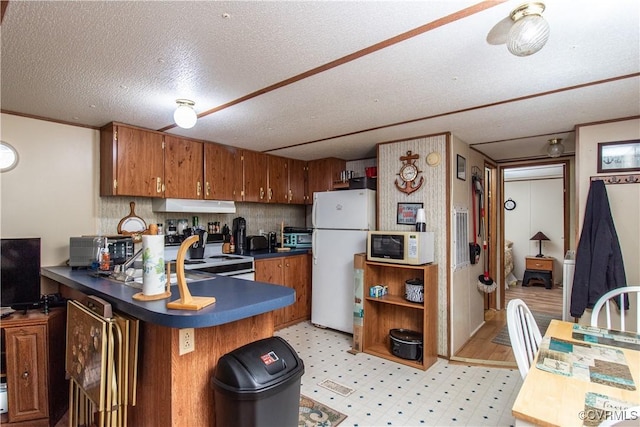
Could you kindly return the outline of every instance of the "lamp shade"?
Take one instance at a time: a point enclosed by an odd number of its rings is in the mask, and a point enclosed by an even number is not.
[[[539,253],[535,256],[538,257],[543,257],[542,250],[542,241],[544,240],[548,241],[550,240],[543,232],[539,231],[529,240],[535,240],[539,241]]]
[[[546,241],[550,240],[545,234],[539,231],[534,236],[529,239],[532,240],[546,240]]]
[[[548,40],[550,32],[550,28],[548,24],[541,14],[545,8],[544,4],[540,3],[527,3],[512,11],[511,16],[514,22],[507,35],[507,48],[513,54],[521,57],[530,55],[535,53],[542,49]]]
[[[174,120],[176,124],[180,127],[185,129],[189,129],[193,127],[196,123],[197,119],[197,115],[193,108],[195,104],[193,101],[183,99],[179,99],[175,101],[178,105],[178,106],[174,113]]]

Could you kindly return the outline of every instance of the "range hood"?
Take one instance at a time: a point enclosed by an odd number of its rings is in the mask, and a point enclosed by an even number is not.
[[[236,211],[235,203],[231,201],[205,200],[183,199],[162,199],[154,198],[152,202],[152,211],[157,212],[195,213],[235,213]]]

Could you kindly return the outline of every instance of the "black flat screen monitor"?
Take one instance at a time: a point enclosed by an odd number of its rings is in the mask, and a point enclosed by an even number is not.
[[[2,238],[0,248],[0,295],[2,307],[9,307],[20,310],[36,307],[41,297],[40,288],[41,244],[40,238]]]

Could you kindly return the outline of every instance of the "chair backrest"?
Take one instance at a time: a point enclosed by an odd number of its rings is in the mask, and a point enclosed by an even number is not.
[[[631,312],[635,311],[636,316],[636,333],[640,327],[640,311],[639,307],[640,299],[640,286],[627,286],[614,289],[606,293],[597,301],[592,310],[591,321],[591,326],[598,327],[598,319],[602,308],[604,305],[606,313],[607,329],[611,329],[611,312],[612,314],[611,306],[614,302],[616,298],[623,294],[625,299],[631,294],[636,294],[636,302],[634,308],[630,303],[629,308]],[[626,310],[622,309],[619,310],[620,318],[620,326],[619,330],[626,331]],[[621,298],[619,300],[621,309],[625,306]]]
[[[524,380],[534,359],[538,351],[542,339],[540,331],[534,318],[531,312],[525,303],[520,299],[510,300],[507,306],[507,323],[511,344],[520,373]]]

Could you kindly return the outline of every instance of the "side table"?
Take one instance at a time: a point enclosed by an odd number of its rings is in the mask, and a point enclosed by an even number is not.
[[[544,257],[526,256],[526,268],[522,283],[523,286],[530,286],[529,282],[532,280],[543,282],[546,289],[551,289],[553,285],[553,267],[555,258],[551,257]]]

